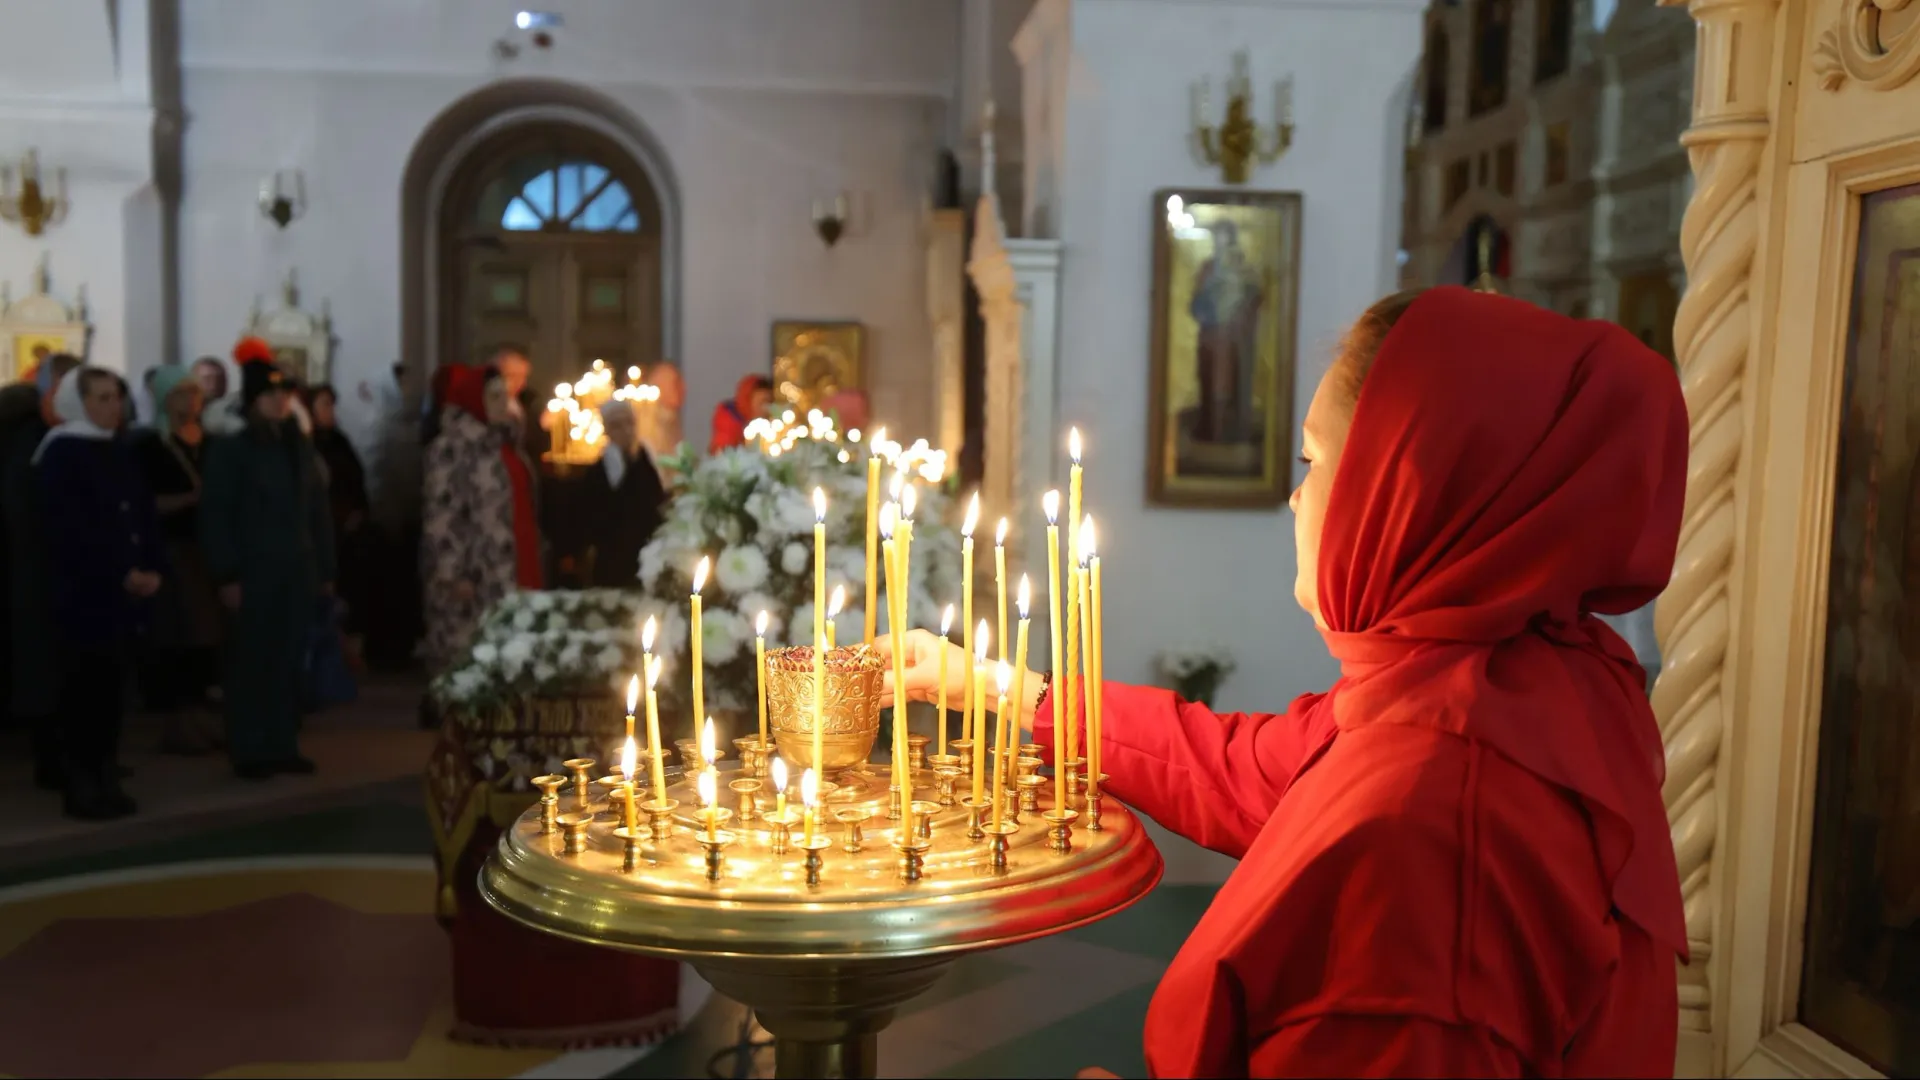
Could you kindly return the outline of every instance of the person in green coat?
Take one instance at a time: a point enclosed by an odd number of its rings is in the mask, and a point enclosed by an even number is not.
[[[306,653],[315,622],[317,600],[330,590],[335,571],[329,502],[314,450],[292,419],[284,377],[266,360],[243,364],[239,415],[245,426],[212,440],[207,450],[200,515],[201,539],[207,566],[234,621],[227,658],[224,696],[228,749],[237,776],[263,780],[282,773],[311,774],[315,765],[299,753],[297,734]]]

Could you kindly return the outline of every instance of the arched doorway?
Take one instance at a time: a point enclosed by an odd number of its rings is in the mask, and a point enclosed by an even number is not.
[[[575,378],[597,358],[622,371],[631,365],[650,366],[662,357],[664,320],[661,302],[663,207],[644,169],[607,135],[581,126],[550,122],[507,127],[474,145],[449,177],[438,220],[439,339],[443,359],[479,363],[500,346],[515,346],[532,360],[536,391]]]

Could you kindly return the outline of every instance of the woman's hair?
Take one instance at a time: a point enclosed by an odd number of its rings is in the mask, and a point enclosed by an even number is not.
[[[1339,402],[1350,412],[1357,406],[1359,394],[1387,335],[1413,303],[1426,290],[1415,288],[1395,293],[1375,302],[1352,325],[1342,339],[1329,373],[1340,393]]]
[[[331,400],[337,404],[339,400],[337,390],[329,383],[320,383],[308,389],[307,394],[310,402],[317,403],[320,398],[325,397]]]
[[[96,368],[85,368],[80,371],[78,388],[83,398],[101,381],[110,381],[124,398],[127,393],[127,385],[116,373],[107,370]]]

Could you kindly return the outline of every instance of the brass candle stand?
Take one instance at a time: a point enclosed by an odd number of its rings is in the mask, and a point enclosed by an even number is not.
[[[816,808],[816,827],[807,841],[794,787],[784,817],[764,803],[758,815],[738,814],[712,834],[689,775],[669,776],[667,790],[635,808],[649,819],[629,831],[601,800],[559,811],[543,802],[567,780],[541,777],[542,800],[502,834],[499,848],[481,872],[480,892],[492,906],[529,926],[575,940],[687,960],[722,994],[751,1006],[775,1040],[775,1074],[780,1077],[875,1076],[878,1036],[900,1006],[931,986],[958,956],[1057,933],[1108,916],[1142,898],[1159,880],[1163,863],[1138,820],[1117,802],[1079,812],[1054,806],[1050,783],[1034,792],[1042,812],[992,825],[989,804],[944,805],[933,797],[938,778],[930,769],[912,772],[915,827],[908,836],[893,828],[882,844],[853,838],[860,825],[881,818],[892,779],[886,764],[856,764],[842,768]],[[742,768],[728,768],[720,780],[755,780]],[[1087,814],[1098,812],[1103,829],[1086,831]]]

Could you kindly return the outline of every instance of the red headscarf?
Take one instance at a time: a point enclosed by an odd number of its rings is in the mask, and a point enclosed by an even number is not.
[[[722,402],[716,406],[712,420],[709,454],[745,444],[745,428],[754,419],[753,398],[756,393],[769,388],[770,382],[765,375],[745,375],[737,384],[735,395],[731,401]]]
[[[236,365],[244,365],[250,362],[274,363],[276,359],[273,347],[263,339],[256,336],[247,336],[240,339],[233,348],[232,357]]]
[[[443,406],[457,407],[484,425],[488,423],[485,402],[485,391],[489,369],[475,367],[467,365],[451,365],[436,371],[436,381],[444,374],[441,402]]]
[[[1657,941],[1685,957],[1687,934],[1662,790],[1665,772],[1662,741],[1645,693],[1644,674],[1627,644],[1591,614],[1631,611],[1656,597],[1671,577],[1683,503],[1689,439],[1685,401],[1671,364],[1614,323],[1573,320],[1521,301],[1449,286],[1416,299],[1386,337],[1361,393],[1329,502],[1319,557],[1319,594],[1330,649],[1343,665],[1343,679],[1312,708],[1330,708],[1341,729],[1384,723],[1437,728],[1479,740],[1535,775],[1579,795],[1592,820],[1601,865],[1616,907]]]

